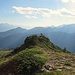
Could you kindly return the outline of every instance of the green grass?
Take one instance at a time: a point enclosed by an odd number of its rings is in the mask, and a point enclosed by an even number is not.
[[[27,37],[26,40],[25,40],[23,45],[17,48],[10,54],[11,51],[7,50],[3,51],[0,51],[0,75],[75,75],[75,65],[74,60],[75,56],[70,53],[64,52],[62,49],[55,45],[51,42],[50,43],[49,39],[42,35],[40,36],[32,35],[34,36]],[[69,61],[73,61],[71,62],[65,62],[61,65],[64,66],[70,66],[72,67],[72,71],[67,71],[63,69],[62,70],[61,72],[60,72],[56,70],[46,70],[46,67],[45,70],[43,65],[49,64],[53,64],[55,68],[56,68],[55,66],[58,61],[65,60],[67,59]],[[42,71],[44,68],[44,72],[41,73],[41,69]],[[60,66],[61,62],[59,62],[59,63]],[[53,63],[54,61],[55,63]],[[7,56],[8,55],[10,56]]]
[[[12,51],[6,50],[4,51],[0,51],[0,59],[3,58],[11,52]]]
[[[18,69],[19,73],[24,75],[26,72],[26,75],[31,74],[36,71],[39,70],[41,69],[39,68],[43,68],[42,67],[45,63],[47,59],[46,56],[46,54],[42,51],[37,48],[30,48],[32,49],[27,49],[20,52],[15,56],[16,61],[18,61],[20,65],[19,64]]]
[[[12,56],[10,56],[6,58],[2,58],[2,60],[0,62],[0,73],[5,75],[8,74],[6,75],[11,74],[12,74],[12,71],[14,71],[13,67],[16,69],[14,73],[13,74],[19,75],[17,74],[22,75],[20,74],[24,75],[28,75],[31,74],[36,71],[41,69],[42,67],[45,63],[47,59],[47,56],[44,51],[40,50],[42,49],[38,50],[40,49],[36,47],[32,47],[34,48],[28,49],[28,48],[19,52],[20,53],[15,54]],[[11,65],[10,69],[7,70],[6,68],[10,66]],[[4,70],[2,73],[2,68]]]
[[[12,50],[1,50],[0,53],[0,65],[4,64],[5,63],[11,59],[11,57],[6,58],[6,56],[12,52]]]
[[[75,75],[75,73],[73,73],[65,71],[59,72],[60,71],[57,71],[53,72],[47,72],[37,73],[34,75]]]
[[[61,72],[44,72],[42,73],[38,73],[35,75],[61,75]]]

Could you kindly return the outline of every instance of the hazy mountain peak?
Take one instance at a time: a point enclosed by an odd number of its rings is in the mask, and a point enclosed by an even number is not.
[[[0,26],[0,32],[4,32],[9,30],[12,29],[16,28],[18,26],[7,24],[9,23],[1,23]]]

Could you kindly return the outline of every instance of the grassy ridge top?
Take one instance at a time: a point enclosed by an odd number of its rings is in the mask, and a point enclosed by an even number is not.
[[[60,52],[63,51],[61,48],[53,44],[50,40],[51,39],[49,39],[42,34],[40,36],[34,35],[30,36],[25,39],[24,44],[19,47],[18,47],[13,51],[17,52],[23,50],[27,48],[32,48],[30,47],[38,46],[42,48],[44,48],[48,50],[52,50]]]
[[[74,65],[75,60],[74,62],[75,55],[74,55],[70,53],[64,52],[64,50],[63,50],[59,47],[55,45],[46,37],[42,34],[40,36],[34,35],[30,36],[25,39],[24,44],[19,47],[18,47],[13,51],[9,53],[8,51],[6,55],[1,57],[0,60],[1,60],[0,63],[0,75],[61,75],[65,74],[70,75],[75,75],[74,70],[75,72],[75,66],[74,68],[75,64]]]

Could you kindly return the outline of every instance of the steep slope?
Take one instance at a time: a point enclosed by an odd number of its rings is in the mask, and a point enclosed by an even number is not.
[[[50,41],[49,40],[49,39],[42,34],[40,36],[34,35],[27,37],[25,41],[24,40],[24,44],[17,48],[13,51],[7,55],[0,58],[1,62],[0,60],[0,75],[53,75],[51,74],[56,75],[61,75],[65,74],[64,75],[66,74],[69,75],[67,74],[71,75],[75,75],[75,66],[74,68],[75,64],[74,62],[75,55],[72,54],[67,52],[68,51],[63,52],[65,51],[63,50],[57,46],[55,45]]]
[[[25,50],[23,49],[29,48],[35,46],[40,46],[38,47],[49,49],[60,52],[61,50],[62,52],[62,49],[55,45],[51,42],[49,42],[51,41],[47,38],[41,33],[41,35],[40,36],[34,35],[27,37],[26,40],[25,40],[23,45],[15,49],[14,51],[19,51],[17,50],[21,51],[19,50]]]
[[[52,32],[48,34],[45,35],[50,38],[53,43],[57,45],[63,49],[63,48],[67,48],[67,50],[73,53],[75,53],[75,42],[74,37],[75,39],[75,33],[69,34],[62,32]]]

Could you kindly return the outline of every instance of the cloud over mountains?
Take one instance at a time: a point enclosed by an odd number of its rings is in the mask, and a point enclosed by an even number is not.
[[[20,14],[25,15],[26,18],[37,18],[38,15],[41,15],[43,17],[50,17],[54,15],[60,16],[63,17],[74,17],[75,15],[75,11],[74,10],[72,11],[65,8],[57,9],[59,10],[54,10],[47,8],[39,8],[25,7],[26,8],[22,7],[13,6],[14,9]]]

